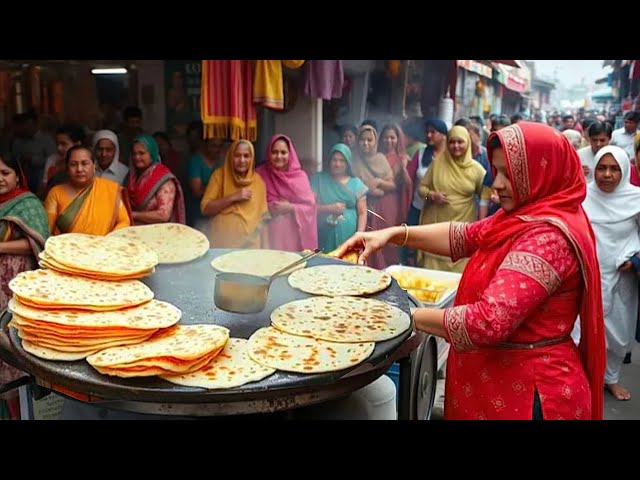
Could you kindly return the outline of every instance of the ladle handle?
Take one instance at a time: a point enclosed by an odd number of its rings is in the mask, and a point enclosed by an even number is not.
[[[311,258],[316,256],[321,253],[323,253],[321,249],[317,248],[311,253],[304,256],[303,257],[271,275],[268,279],[269,284],[279,275],[304,262]]]

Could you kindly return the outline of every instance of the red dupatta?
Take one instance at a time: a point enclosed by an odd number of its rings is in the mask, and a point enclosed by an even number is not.
[[[551,224],[561,229],[574,248],[580,264],[584,285],[580,314],[582,338],[579,347],[584,368],[590,384],[592,400],[592,419],[599,420],[603,418],[603,394],[606,353],[600,274],[595,245],[595,237],[590,224],[581,206],[586,196],[586,185],[578,155],[565,137],[553,128],[539,123],[520,122],[493,133],[489,138],[488,143],[497,136],[504,151],[515,202],[518,206],[514,211],[507,213],[501,209],[490,219],[481,233],[479,248],[469,261],[461,281],[456,299],[456,306],[477,301],[477,293],[487,287],[516,239],[527,229],[541,223]],[[492,163],[492,150],[487,153]]]

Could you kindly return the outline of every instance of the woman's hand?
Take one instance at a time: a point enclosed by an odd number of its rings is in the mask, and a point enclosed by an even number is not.
[[[430,192],[429,195],[429,200],[434,203],[437,204],[448,204],[449,202],[446,193],[438,192]]]
[[[252,190],[249,188],[244,187],[236,192],[235,195],[235,201],[237,202],[241,202],[250,200],[252,197]]]
[[[621,265],[618,269],[618,271],[623,272],[631,272],[635,269],[633,269],[633,265],[631,261],[626,261],[625,263]]]
[[[345,203],[339,202],[335,202],[337,203],[332,204],[332,208],[331,213],[335,215],[340,215],[345,212],[346,207]]]
[[[287,200],[280,200],[272,203],[272,209],[276,215],[280,215],[287,214],[293,212],[294,208],[292,204]]]
[[[391,239],[393,235],[393,230],[390,228],[369,232],[358,232],[340,246],[335,252],[335,257],[340,258],[350,251],[355,251],[360,252],[358,262],[361,266],[365,264],[369,256],[384,247]]]
[[[365,183],[369,190],[373,190],[377,189],[380,184],[382,180],[383,179],[377,178],[373,178],[369,182]]]

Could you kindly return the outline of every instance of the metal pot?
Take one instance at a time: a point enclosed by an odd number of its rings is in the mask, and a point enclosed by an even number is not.
[[[266,305],[270,286],[273,280],[279,275],[315,256],[322,252],[318,248],[312,253],[304,256],[268,277],[240,273],[226,272],[218,273],[215,278],[214,291],[214,304],[220,309],[236,313],[257,313],[262,311]]]

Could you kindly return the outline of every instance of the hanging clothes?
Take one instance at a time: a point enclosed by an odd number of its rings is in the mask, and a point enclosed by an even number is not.
[[[330,100],[336,98],[341,98],[345,82],[342,60],[308,60],[304,67],[304,92],[307,96],[326,100]]]
[[[204,138],[228,138],[235,140],[243,138],[252,141],[257,140],[257,127],[256,112],[252,100],[252,93],[253,79],[250,61],[246,60],[202,60],[202,78],[201,115],[204,126]]]
[[[256,60],[253,90],[253,102],[262,106],[276,110],[284,110],[283,64],[286,68],[294,69],[301,67],[305,62],[305,60]]]

